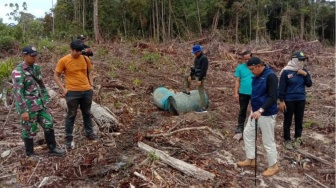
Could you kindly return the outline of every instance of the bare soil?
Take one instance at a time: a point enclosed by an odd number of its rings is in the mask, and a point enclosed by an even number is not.
[[[92,58],[95,69],[95,84],[102,86],[99,93],[96,86],[94,101],[108,108],[117,115],[120,124],[119,134],[96,128],[101,141],[97,143],[90,143],[85,139],[80,111],[78,111],[75,127],[75,149],[68,151],[66,157],[55,157],[48,154],[43,138],[42,129],[35,140],[36,144],[35,150],[41,159],[37,164],[25,158],[24,149],[20,136],[20,128],[18,116],[11,107],[12,95],[8,96],[8,106],[1,105],[0,120],[0,155],[0,185],[6,187],[180,187],[255,187],[254,169],[244,169],[237,167],[236,162],[245,159],[244,142],[233,139],[238,117],[238,104],[233,97],[234,78],[233,74],[236,66],[241,62],[238,53],[246,49],[252,50],[255,56],[260,57],[278,73],[286,64],[294,50],[303,50],[309,58],[306,67],[312,75],[313,86],[307,89],[307,102],[304,120],[303,143],[301,150],[308,152],[310,156],[302,154],[298,150],[290,151],[283,149],[282,130],[283,116],[279,111],[276,126],[276,140],[279,157],[280,172],[274,176],[266,178],[260,174],[267,168],[266,154],[261,141],[261,133],[258,137],[258,162],[256,187],[335,187],[335,58],[334,49],[323,47],[319,42],[293,41],[283,41],[270,45],[234,46],[212,39],[201,41],[209,58],[210,62],[206,84],[206,88],[210,101],[209,112],[201,115],[192,112],[176,116],[160,109],[154,104],[152,93],[158,86],[164,86],[178,92],[183,89],[183,77],[189,70],[194,58],[190,51],[193,42],[187,43],[151,44],[142,42],[134,43],[124,43],[118,42],[92,46],[96,56]],[[215,174],[215,180],[201,180],[197,177],[189,176],[157,159],[155,154],[145,152],[136,145],[140,141],[165,152],[173,157]],[[53,71],[60,54],[52,54],[47,51],[42,51],[38,61],[42,68],[47,85],[58,92],[53,76]],[[50,105],[55,121],[56,138],[60,147],[64,148],[64,124],[65,112],[58,103],[58,99],[54,99]],[[183,128],[201,127],[206,126],[214,131],[192,129],[187,131],[177,131]],[[169,136],[153,136],[154,134],[170,133],[177,130]],[[108,54],[99,54],[104,49]],[[331,171],[324,172],[327,168]],[[142,178],[137,174],[143,174]]]

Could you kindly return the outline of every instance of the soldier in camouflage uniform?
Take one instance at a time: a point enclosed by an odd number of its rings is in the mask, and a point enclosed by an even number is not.
[[[12,72],[13,90],[14,98],[15,102],[16,110],[21,116],[22,133],[22,137],[24,141],[26,153],[27,157],[32,157],[38,160],[38,157],[34,154],[33,138],[36,134],[38,128],[37,124],[39,123],[44,130],[45,138],[47,145],[49,149],[49,153],[57,155],[63,155],[65,151],[57,148],[55,138],[53,126],[53,118],[47,109],[46,105],[49,101],[49,96],[46,88],[42,80],[41,70],[40,66],[34,64],[36,60],[37,52],[35,48],[31,46],[27,46],[22,49],[22,51],[24,58],[23,62],[18,65]]]

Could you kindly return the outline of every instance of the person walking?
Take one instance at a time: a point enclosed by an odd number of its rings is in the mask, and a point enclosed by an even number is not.
[[[283,130],[284,146],[286,149],[291,150],[295,148],[299,148],[302,143],[302,139],[301,137],[303,128],[302,126],[304,114],[306,100],[306,96],[305,87],[312,87],[312,82],[311,77],[308,71],[304,66],[305,61],[308,59],[301,50],[293,53],[291,59],[288,63],[282,70],[280,73],[280,79],[278,91],[279,92],[278,97],[280,99],[279,110],[284,112]],[[295,119],[295,127],[294,142],[292,143],[290,135],[290,128],[292,124],[293,114]]]
[[[89,56],[87,57],[93,56],[93,53],[90,47],[91,46],[86,45],[85,43],[86,37],[83,35],[78,35],[77,38],[78,41],[79,39],[82,43],[84,47],[84,49],[82,51],[82,55]]]
[[[236,134],[242,134],[244,129],[244,124],[246,119],[247,109],[251,97],[252,85],[251,87],[253,74],[251,72],[248,68],[246,64],[247,61],[252,57],[252,53],[250,51],[246,51],[241,54],[243,55],[242,56],[244,61],[242,64],[238,65],[235,71],[234,75],[236,79],[235,78],[234,96],[237,102],[239,102],[239,108],[238,125],[236,129]]]
[[[189,75],[185,75],[185,85],[186,89],[182,91],[184,93],[188,95],[190,95],[190,87],[192,79],[197,81],[197,86],[200,97],[201,104],[201,108],[196,111],[197,112],[207,112],[207,104],[205,94],[204,82],[205,82],[209,61],[208,63],[208,59],[206,56],[203,52],[203,47],[200,45],[194,45],[192,49],[192,54],[196,55],[195,56],[194,63],[193,67],[191,67],[191,70]]]
[[[24,143],[26,155],[27,157],[31,157],[35,160],[40,160],[34,151],[34,142],[33,140],[38,130],[38,123],[43,129],[46,143],[50,153],[54,155],[61,156],[65,154],[65,151],[56,147],[55,135],[53,127],[53,116],[49,113],[47,104],[51,101],[42,78],[41,67],[35,64],[38,53],[35,47],[31,46],[27,46],[22,49],[23,61],[16,66],[11,75],[13,84],[13,92],[15,105],[17,113],[19,114],[21,119],[20,122],[22,129],[22,136]]]
[[[278,79],[276,75],[272,69],[265,65],[266,64],[257,57],[252,57],[248,60],[247,65],[254,76],[252,79],[252,86],[251,101],[252,111],[248,119],[248,121],[243,133],[243,137],[245,148],[246,156],[246,160],[237,162],[238,167],[256,167],[256,153],[255,151],[256,147],[255,143],[256,135],[256,130],[255,124],[258,120],[258,126],[262,133],[262,141],[267,154],[268,168],[263,172],[263,176],[271,176],[275,174],[280,170],[277,164],[277,152],[274,133],[276,119],[277,113],[277,99]]]
[[[82,113],[85,131],[87,139],[92,140],[96,140],[97,138],[92,128],[91,109],[93,94],[92,85],[93,87],[92,68],[92,64],[90,59],[82,55],[82,51],[84,47],[80,40],[75,40],[70,43],[71,53],[61,58],[57,63],[54,74],[54,78],[57,84],[62,91],[65,96],[66,101],[67,105],[67,113],[65,123],[65,144],[68,150],[72,148],[71,143],[73,140],[73,130],[74,122],[76,117],[78,106],[79,106]],[[65,76],[65,84],[64,86],[61,80],[61,76],[63,73]]]

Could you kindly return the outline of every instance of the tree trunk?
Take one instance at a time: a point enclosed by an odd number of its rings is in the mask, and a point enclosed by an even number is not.
[[[159,19],[159,15],[158,2],[157,1],[159,0],[155,0],[155,7],[156,13],[155,11],[156,19],[156,33],[157,31],[156,36],[158,42],[160,38],[160,28]]]
[[[82,13],[82,21],[83,25],[82,23],[83,28],[83,32],[85,29],[85,16],[86,10],[85,12],[86,8],[86,0],[83,0]]]
[[[213,33],[217,28],[218,27],[219,13],[220,9],[218,8],[216,13],[213,19],[212,28]]]
[[[257,18],[256,23],[256,43],[258,46],[259,42],[259,0],[257,0],[257,15],[256,15],[257,17],[256,20]]]
[[[165,6],[164,2],[166,1],[162,0],[161,3],[161,20],[162,30],[161,28],[162,32],[162,41],[164,42],[166,38],[166,34],[165,21],[165,16],[164,18],[165,12],[165,8],[164,4]]]
[[[301,13],[300,16],[300,39],[304,39],[304,25],[305,19],[304,21],[305,16],[304,13]]]
[[[201,37],[202,35],[202,29],[200,15],[199,4],[199,0],[196,0],[197,12],[198,18],[199,30]]]
[[[168,32],[167,30],[168,33],[167,34],[169,39],[171,39],[172,35],[171,37],[171,30],[172,26],[171,23],[171,19],[172,9],[171,0],[169,0],[168,3],[169,8],[168,17]]]
[[[239,26],[238,28],[239,20],[239,15],[240,14],[236,13],[236,19],[235,34],[235,43],[237,46],[238,42],[238,30]]]
[[[96,44],[97,43],[99,44],[103,42],[103,39],[100,33],[99,28],[99,24],[98,9],[98,0],[94,0],[94,31]]]

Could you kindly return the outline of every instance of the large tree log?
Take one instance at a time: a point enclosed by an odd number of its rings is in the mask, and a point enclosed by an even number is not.
[[[173,167],[174,168],[179,170],[188,175],[196,178],[200,180],[209,180],[207,179],[213,180],[215,176],[216,175],[209,172],[199,168],[195,167],[195,166],[178,159],[171,157],[167,154],[160,150],[154,148],[142,142],[138,142],[138,147],[139,147],[145,151],[150,152],[154,152],[156,156],[157,156],[165,163]]]
[[[117,116],[106,107],[103,107],[96,103],[97,102],[92,101],[91,112],[93,116],[93,121],[95,121],[99,127],[100,129],[117,131],[119,127],[119,121],[117,120]],[[66,102],[65,98],[60,98],[59,100],[59,104],[60,104],[62,108],[66,110],[67,108]],[[58,94],[53,90],[49,88],[47,88],[49,94],[51,99],[56,97]]]

